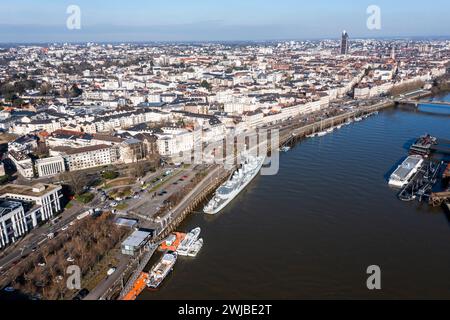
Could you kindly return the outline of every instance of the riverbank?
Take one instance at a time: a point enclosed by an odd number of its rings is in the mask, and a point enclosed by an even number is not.
[[[398,201],[396,192],[388,187],[387,180],[389,175],[404,158],[410,144],[417,137],[425,132],[438,136],[448,136],[448,117],[421,113],[416,110],[386,108],[378,115],[342,128],[326,136],[306,139],[286,153],[281,153],[280,172],[275,176],[260,176],[222,212],[216,216],[192,214],[179,226],[180,230],[189,230],[200,225],[202,236],[207,244],[195,260],[180,260],[159,291],[155,292],[144,291],[139,299],[270,299],[383,298],[449,298],[446,283],[441,281],[450,266],[448,236],[450,218],[441,210],[418,204]],[[367,265],[380,264],[384,284],[382,292],[369,292],[365,286]]]
[[[293,119],[286,123],[280,124],[273,127],[280,129],[280,146],[290,140],[301,139],[314,132],[336,126],[346,122],[350,119],[354,119],[378,111],[393,107],[395,103],[387,99],[374,105],[369,105],[358,108],[354,108],[345,111],[340,114],[324,119],[322,118],[306,124],[303,119],[310,117],[312,115],[306,115]],[[164,223],[164,228],[157,237],[157,242],[163,239],[178,227],[196,208],[200,204],[208,197],[227,176],[228,172],[224,171],[220,178],[210,171],[207,178],[200,183],[196,188],[197,196],[193,197],[192,194],[188,194],[182,201],[182,205],[172,210],[161,219]],[[215,180],[211,177],[216,177]]]

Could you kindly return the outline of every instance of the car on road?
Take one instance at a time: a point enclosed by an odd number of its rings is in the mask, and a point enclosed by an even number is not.
[[[118,205],[119,204],[115,201],[111,203],[110,206],[113,207],[117,207]]]
[[[63,227],[62,226],[61,231],[65,231],[68,230],[69,226],[67,225]]]
[[[107,272],[107,276],[111,276],[117,269],[116,267],[111,267]]]

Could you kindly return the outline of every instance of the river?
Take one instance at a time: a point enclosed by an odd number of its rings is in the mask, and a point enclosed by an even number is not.
[[[280,172],[274,176],[259,176],[222,212],[216,216],[207,216],[199,212],[192,215],[178,228],[184,232],[200,225],[205,244],[198,257],[194,259],[180,257],[172,273],[157,292],[144,291],[138,299],[274,299],[385,298],[441,298],[450,299],[450,215],[440,208],[433,209],[417,202],[405,203],[398,200],[396,192],[388,187],[387,180],[390,174],[405,157],[409,146],[418,136],[428,133],[438,137],[450,139],[450,116],[424,106],[419,111],[409,108],[391,108],[361,122],[352,124],[324,137],[304,140],[289,152],[281,155]],[[366,268],[371,265],[380,265],[382,290],[370,292],[366,286]],[[450,100],[450,95],[443,95],[435,98]]]

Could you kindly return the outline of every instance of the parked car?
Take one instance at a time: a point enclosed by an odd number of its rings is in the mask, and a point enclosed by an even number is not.
[[[116,267],[111,267],[107,272],[107,276],[111,276],[116,270]]]

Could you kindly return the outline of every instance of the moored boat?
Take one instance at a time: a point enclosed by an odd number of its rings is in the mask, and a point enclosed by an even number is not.
[[[151,270],[149,274],[148,279],[146,283],[149,288],[155,289],[159,287],[163,281],[172,270],[174,266],[177,259],[177,253],[173,252],[165,253],[161,259]]]
[[[190,257],[196,257],[203,246],[203,240],[202,238],[198,240],[189,248],[187,256],[188,255]]]
[[[411,155],[405,159],[401,165],[394,171],[390,177],[389,181],[389,185],[393,187],[400,188],[406,186],[414,175],[421,167],[424,161],[422,157],[418,155]]]
[[[198,227],[189,232],[183,240],[178,247],[176,252],[180,255],[183,256],[187,256],[189,251],[191,247],[197,240],[198,239],[201,232],[201,229]]]
[[[214,196],[204,208],[204,212],[212,215],[216,214],[226,207],[258,174],[264,162],[265,157],[259,156],[261,157],[247,157],[244,161],[241,168],[235,171],[229,179],[217,189]]]

